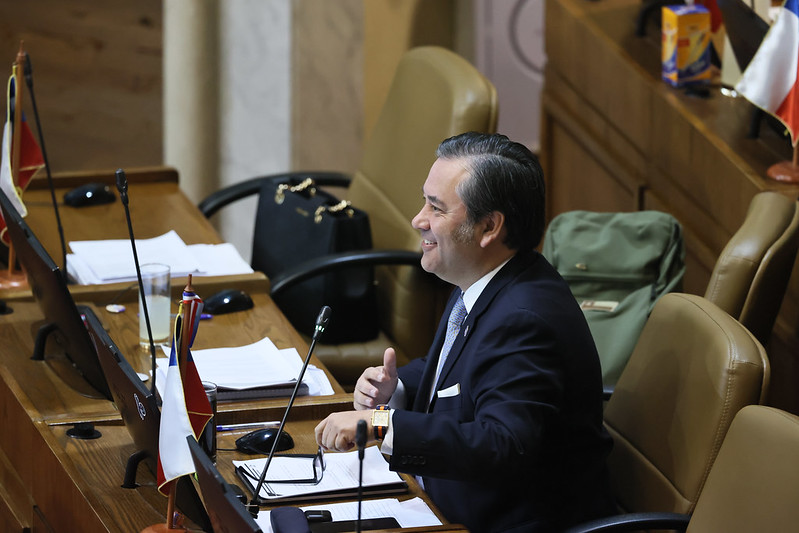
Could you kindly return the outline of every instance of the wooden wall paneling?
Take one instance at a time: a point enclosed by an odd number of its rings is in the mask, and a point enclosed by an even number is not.
[[[683,292],[700,295],[704,295],[718,255],[692,230],[698,225],[690,221],[695,217],[701,213],[686,211],[679,212],[669,204],[663,201],[657,194],[650,190],[644,191],[643,209],[651,209],[670,213],[676,217],[682,226],[685,249],[685,261],[686,269],[683,282]]]
[[[34,87],[51,168],[55,170],[87,169],[162,164],[161,94],[162,4],[160,0],[145,0],[134,2],[106,2],[102,0],[38,0],[34,2],[0,2],[0,53],[0,79],[6,80],[16,55],[20,40],[24,40],[33,65]],[[30,124],[34,124],[31,102],[28,98],[25,108]]]
[[[546,165],[545,172],[548,182],[548,211],[551,217],[571,209],[591,209],[601,211],[627,211],[639,209],[641,183],[633,170],[629,169],[624,158],[608,152],[594,134],[586,128],[580,120],[560,105],[556,98],[545,92],[543,114],[552,117],[545,128],[544,134],[552,137],[546,147],[547,153],[544,159]]]

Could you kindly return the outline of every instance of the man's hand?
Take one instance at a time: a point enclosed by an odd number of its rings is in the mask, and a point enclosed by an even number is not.
[[[316,426],[315,431],[316,442],[326,451],[346,452],[352,449],[357,445],[355,441],[357,425],[358,421],[362,419],[367,422],[367,442],[374,441],[374,432],[371,422],[372,411],[346,411],[331,414]]]
[[[374,409],[377,405],[387,403],[396,389],[398,381],[396,354],[394,348],[387,348],[384,353],[384,362],[383,366],[367,368],[358,380],[355,387],[353,399],[353,403],[356,410]]]

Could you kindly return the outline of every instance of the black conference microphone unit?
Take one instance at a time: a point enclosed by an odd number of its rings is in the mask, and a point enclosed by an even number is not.
[[[142,308],[141,311],[144,317],[149,341],[152,365],[151,372],[151,392],[156,398],[156,353],[152,333],[150,319],[147,307],[147,302],[144,296],[144,290],[142,277],[137,252],[131,218],[129,209],[128,184],[124,170],[120,169],[116,169],[116,185],[119,192],[121,201],[124,207],[128,230],[131,243],[139,288],[140,300]]]
[[[33,87],[33,83],[32,66],[29,54],[24,52],[25,59],[23,69],[25,81],[30,94],[39,140],[41,150],[44,161],[47,178],[56,220],[57,228],[59,235],[62,254],[64,279],[68,281],[67,260],[67,254],[63,228],[55,194],[55,190],[46,149]]]
[[[361,511],[363,495],[363,463],[365,452],[365,447],[367,439],[367,424],[365,420],[359,420],[356,429],[356,444],[358,449],[359,469],[359,477],[357,498],[358,503],[356,529],[356,533],[361,533]]]
[[[253,492],[253,496],[247,507],[252,516],[257,518],[259,510],[259,493],[264,483],[269,466],[275,454],[278,443],[282,435],[285,424],[291,408],[295,400],[305,372],[318,339],[327,327],[332,312],[330,306],[323,306],[316,320],[315,326],[309,350],[307,354],[279,426],[266,462],[256,486]]]

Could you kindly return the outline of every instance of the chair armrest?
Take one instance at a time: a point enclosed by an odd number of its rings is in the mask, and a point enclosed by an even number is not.
[[[367,250],[330,254],[312,259],[299,264],[285,272],[271,278],[271,288],[270,293],[273,297],[282,291],[295,284],[318,275],[334,270],[352,266],[396,265],[411,265],[421,268],[420,264],[422,256],[421,252],[414,252],[403,250],[379,250],[371,249]]]
[[[220,209],[233,202],[259,192],[264,182],[269,181],[286,181],[293,178],[312,178],[317,185],[324,186],[331,186],[348,187],[351,180],[349,175],[337,172],[317,171],[297,171],[252,178],[220,189],[209,195],[198,204],[200,210],[206,218],[210,218]]]
[[[612,516],[587,522],[567,529],[565,533],[595,533],[618,532],[629,532],[645,530],[669,530],[686,531],[691,515],[668,512],[649,512],[647,513],[632,513]]]

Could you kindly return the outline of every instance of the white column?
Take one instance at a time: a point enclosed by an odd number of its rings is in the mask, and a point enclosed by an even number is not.
[[[182,189],[196,203],[216,189],[258,175],[288,170],[290,162],[291,116],[291,3],[283,0],[164,0],[164,161],[179,169]],[[242,201],[217,215],[215,222],[223,238],[235,244],[245,259],[250,259],[255,200]]]

